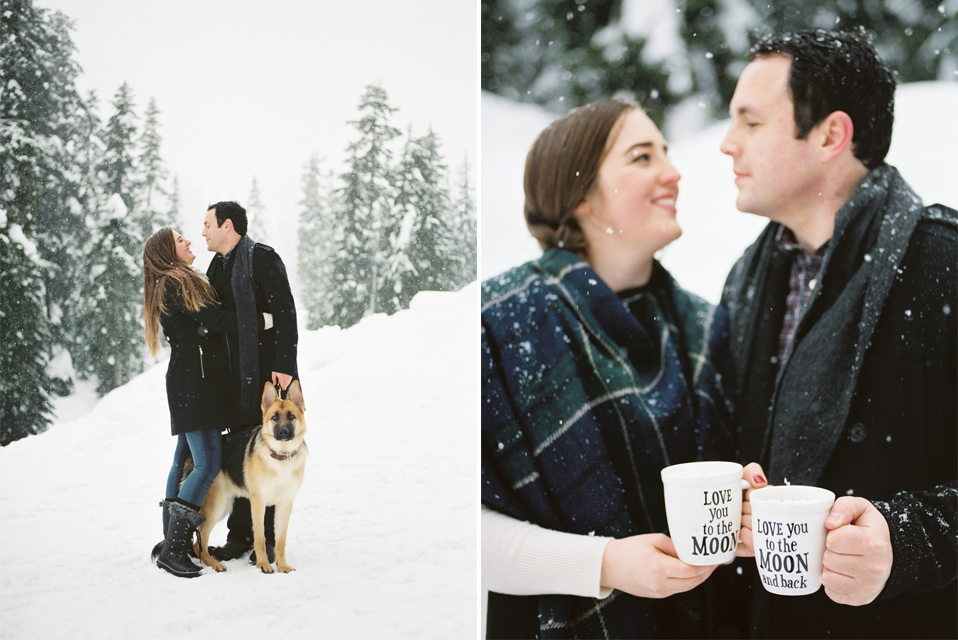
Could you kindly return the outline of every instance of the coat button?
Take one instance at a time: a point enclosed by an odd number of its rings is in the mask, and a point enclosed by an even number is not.
[[[848,434],[848,439],[855,443],[860,443],[864,441],[867,436],[867,429],[860,423],[855,423],[850,428]]]

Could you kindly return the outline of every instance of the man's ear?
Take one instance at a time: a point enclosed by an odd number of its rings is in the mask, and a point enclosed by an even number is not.
[[[227,218],[223,223],[221,226],[225,232],[228,232],[233,229],[233,223],[231,219]]]
[[[854,133],[854,126],[850,116],[842,111],[835,111],[828,115],[818,126],[821,136],[822,162],[829,162],[839,156],[847,149],[851,147]]]

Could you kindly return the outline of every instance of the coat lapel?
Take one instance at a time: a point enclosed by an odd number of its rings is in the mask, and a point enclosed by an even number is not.
[[[210,264],[207,273],[210,282],[220,295],[222,300],[224,291],[231,288],[227,286],[230,281],[235,260],[235,252],[230,254],[229,259],[225,267],[219,254],[216,254]],[[230,290],[230,296],[232,295]]]
[[[836,217],[836,230],[821,279],[822,284],[801,321],[794,349],[779,376],[770,423],[772,431],[769,472],[769,481],[816,484],[845,427],[865,353],[870,343],[882,309],[922,210],[922,203],[893,168],[886,165],[869,174],[851,200]]]

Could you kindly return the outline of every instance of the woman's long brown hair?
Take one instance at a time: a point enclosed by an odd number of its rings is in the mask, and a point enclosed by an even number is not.
[[[177,287],[180,294],[187,308],[192,311],[199,311],[202,307],[218,302],[215,289],[194,271],[191,266],[180,260],[176,254],[176,243],[172,228],[162,228],[147,240],[143,250],[144,278],[144,314],[146,343],[150,352],[154,356],[158,353],[160,345],[159,339],[160,319],[166,311],[164,300],[168,284]]]

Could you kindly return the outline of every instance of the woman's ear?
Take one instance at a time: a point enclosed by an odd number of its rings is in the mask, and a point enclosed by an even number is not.
[[[573,213],[578,216],[583,215],[589,215],[592,213],[592,209],[589,203],[587,198],[583,198],[583,200],[573,209]]]
[[[839,156],[853,144],[854,126],[850,116],[841,110],[830,113],[818,126],[821,133],[821,140],[822,162],[829,162]]]

